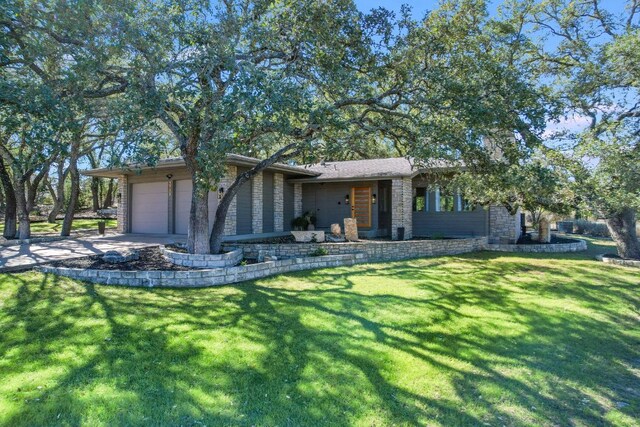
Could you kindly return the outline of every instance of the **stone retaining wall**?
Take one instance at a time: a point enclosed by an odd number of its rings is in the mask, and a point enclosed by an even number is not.
[[[49,273],[94,283],[129,286],[134,287],[172,287],[176,288],[191,287],[207,287],[228,284],[296,271],[312,269],[345,266],[349,266],[359,263],[366,262],[366,256],[362,254],[346,254],[344,255],[331,255],[315,257],[296,258],[232,267],[184,271],[136,271],[98,270],[44,266],[36,267],[37,270],[43,273]]]
[[[609,257],[602,255],[597,255],[596,258],[598,260],[610,264],[632,267],[640,268],[640,260],[625,259],[613,257]]]
[[[587,250],[587,243],[583,240],[576,239],[576,241],[571,243],[532,244],[487,244],[485,250],[491,251],[504,252],[533,253],[558,253],[575,252]]]
[[[160,246],[160,251],[168,260],[174,264],[187,267],[206,268],[212,268],[231,267],[236,265],[243,259],[243,254],[241,250],[235,250],[220,254],[207,254],[201,255],[177,252],[166,248],[165,246]]]
[[[224,245],[225,250],[241,249],[246,259],[257,259],[260,253],[270,253],[279,258],[287,258],[299,256],[308,256],[314,253],[320,248],[326,249],[328,253],[333,255],[342,254],[362,253],[366,254],[368,261],[388,261],[433,256],[452,255],[482,250],[487,244],[487,237],[478,237],[463,239],[437,240],[380,241],[371,241],[336,243],[288,243],[284,244],[256,243],[229,243]]]

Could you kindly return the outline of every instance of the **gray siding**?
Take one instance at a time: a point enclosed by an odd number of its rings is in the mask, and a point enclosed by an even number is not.
[[[413,212],[413,235],[417,237],[430,237],[435,235],[439,235],[444,237],[473,236],[484,236],[488,235],[488,211],[481,207],[477,207],[474,211],[457,211],[460,207],[458,197],[454,198],[454,204],[456,211],[437,212],[435,209],[436,202],[435,191],[429,188],[431,184],[424,178],[419,176],[413,179],[413,187],[427,187],[428,209],[426,212]]]
[[[378,192],[377,181],[365,181],[363,182],[335,183],[303,184],[303,196],[302,201],[303,209],[303,213],[307,211],[315,214],[317,218],[317,228],[322,229],[328,229],[332,223],[338,223],[343,227],[344,218],[351,218],[351,206],[345,204],[345,195],[350,194],[352,187],[363,187],[367,186],[372,187],[372,194]],[[371,227],[366,230],[377,229],[378,219],[378,205],[374,204],[371,210]]]
[[[273,189],[274,175],[272,172],[263,172],[263,232],[274,232],[274,187]]]
[[[474,211],[466,212],[413,212],[413,235],[421,237],[439,235],[446,237],[463,236],[483,236],[487,235],[488,213],[484,208],[478,207]]]
[[[252,208],[251,204],[252,198],[252,186],[253,182],[251,179],[239,188],[236,197],[237,201],[236,232],[238,234],[252,234]],[[244,172],[249,169],[238,167],[238,174]]]
[[[291,176],[284,176],[284,188],[283,192],[284,210],[283,214],[284,218],[284,231],[291,231],[291,223],[294,218],[294,184],[287,182],[287,180]]]

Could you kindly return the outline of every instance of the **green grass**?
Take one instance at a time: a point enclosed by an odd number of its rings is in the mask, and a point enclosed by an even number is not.
[[[545,256],[483,253],[305,272],[217,288],[189,290],[146,290],[92,285],[32,272],[0,275],[0,425],[16,425],[456,425],[637,425],[640,421],[640,275],[637,270],[594,262],[583,255]],[[609,250],[591,245],[593,253]]]
[[[31,225],[31,229],[32,233],[56,233],[61,231],[62,225],[62,220],[57,220],[56,223],[49,223],[45,221],[39,222],[33,222]],[[75,219],[72,224],[72,230],[89,229],[97,230],[98,226],[97,224],[102,219]],[[106,229],[114,229],[117,225],[117,221],[114,219],[106,219]],[[4,223],[0,223],[0,234],[4,229]]]

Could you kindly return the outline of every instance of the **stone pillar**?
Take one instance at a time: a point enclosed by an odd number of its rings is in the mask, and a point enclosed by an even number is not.
[[[255,235],[263,232],[263,173],[259,171],[252,179],[252,231]]]
[[[226,218],[225,222],[225,226],[224,235],[236,235],[237,202],[236,197],[234,197],[229,207]],[[224,188],[225,192],[235,180],[237,173],[237,167],[233,165],[227,165],[227,171],[225,175],[218,185],[223,188]]]
[[[413,213],[412,202],[413,197],[412,178],[406,176],[403,180],[403,219],[405,230],[405,239],[412,239],[412,233]]]
[[[393,241],[398,239],[398,235],[397,231],[398,227],[404,227],[405,229],[404,239],[407,240],[412,238],[412,181],[411,177],[392,179],[392,228],[391,233]]]
[[[490,243],[499,243],[503,242],[508,243],[515,243],[518,237],[516,227],[517,215],[511,215],[504,206],[493,205],[489,207],[489,239]]]
[[[274,202],[274,232],[282,232],[284,229],[284,178],[283,174],[279,173],[275,173],[273,182]]]
[[[302,214],[302,184],[300,183],[295,183],[294,186],[294,217],[296,218],[301,216]]]
[[[129,187],[127,175],[120,175],[118,178],[118,187],[117,200],[118,204],[117,211],[117,231],[120,233],[125,233],[129,232],[129,196],[128,191]]]

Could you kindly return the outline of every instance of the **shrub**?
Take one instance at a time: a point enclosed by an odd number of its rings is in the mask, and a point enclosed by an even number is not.
[[[313,225],[315,227],[317,219],[316,216],[307,211],[302,216],[294,218],[291,223],[294,230],[308,230],[309,225]]]
[[[310,256],[315,256],[313,257],[322,256],[328,255],[328,251],[326,248],[322,247],[318,247],[315,251],[310,254]]]
[[[574,233],[586,235],[596,237],[610,237],[609,231],[607,227],[604,223],[593,222],[585,220],[574,220]]]

